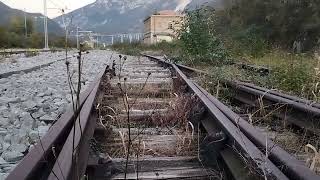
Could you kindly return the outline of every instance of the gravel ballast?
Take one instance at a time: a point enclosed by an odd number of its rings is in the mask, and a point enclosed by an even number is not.
[[[66,108],[71,102],[70,89],[67,80],[67,70],[65,61],[58,61],[46,67],[27,73],[14,74],[6,78],[0,78],[0,169],[0,180],[4,178],[23,157],[23,156],[34,143],[47,132],[50,127],[52,122],[56,120],[59,116],[65,112]],[[82,78],[82,91],[84,91],[97,75],[106,65],[111,63],[110,57],[113,52],[96,50],[84,55],[83,61]],[[31,61],[34,66],[44,62],[37,62],[41,59],[47,59],[43,61],[50,61],[59,57],[64,58],[54,53],[45,55],[43,53],[39,56],[32,57]],[[77,68],[77,59],[74,57],[69,59],[70,65],[70,70],[75,86],[78,75]],[[6,63],[0,63],[0,72],[4,70],[10,71],[10,66]],[[25,66],[31,66],[29,61]],[[25,67],[19,64],[19,68],[25,68]],[[17,70],[16,65],[11,70]],[[75,53],[70,52],[70,56]],[[117,58],[117,54],[112,57]],[[27,63],[27,60],[22,61]]]

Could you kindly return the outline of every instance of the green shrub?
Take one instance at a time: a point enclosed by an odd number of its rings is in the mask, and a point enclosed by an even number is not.
[[[303,94],[303,92],[307,87],[308,89],[308,84],[311,83],[312,79],[312,75],[310,72],[310,68],[304,63],[292,63],[291,65],[287,66],[280,67],[274,68],[271,75],[272,75],[272,80],[277,88],[288,92],[292,92],[296,94]]]
[[[262,31],[263,33],[261,26],[260,28],[255,25],[252,25],[247,28],[248,29],[240,30],[236,31],[233,36],[235,41],[237,41],[239,44],[239,50],[243,53],[250,55],[254,57],[260,57],[264,55],[268,49],[268,44],[261,34]]]
[[[142,52],[147,51],[158,52],[158,54],[165,54],[171,57],[175,55],[179,48],[178,42],[175,41],[171,42],[164,42],[164,41],[156,44],[148,45],[141,42],[129,43],[128,42],[124,43],[116,43],[110,47],[113,49],[123,54],[128,55],[137,56],[141,54]]]
[[[220,39],[214,33],[210,23],[212,18],[210,9],[199,9],[188,13],[186,18],[185,23],[180,33],[180,38],[182,51],[186,54],[183,54],[185,60],[189,61],[191,63],[208,63],[214,65],[220,65],[225,63],[227,59],[228,54],[223,45]]]
[[[25,57],[31,57],[39,55],[39,52],[36,50],[29,50],[25,52]]]

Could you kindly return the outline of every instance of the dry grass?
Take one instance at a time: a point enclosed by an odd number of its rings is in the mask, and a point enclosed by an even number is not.
[[[174,99],[167,102],[168,113],[164,116],[160,113],[153,113],[147,116],[143,121],[132,123],[133,130],[138,131],[132,134],[133,137],[130,156],[136,156],[137,154],[140,156],[146,155],[157,156],[168,156],[197,155],[197,139],[195,129],[193,125],[190,121],[195,106],[197,99],[192,96],[178,96]],[[105,137],[100,139],[102,148],[105,151],[112,157],[125,157],[127,153],[126,146],[128,142],[128,131],[123,127],[126,127],[126,121],[120,122],[118,117],[122,112],[123,106],[116,101],[112,104],[107,106],[110,102],[102,100],[99,105],[100,122],[99,123],[103,125],[107,131]],[[150,142],[150,134],[146,134],[145,130],[149,128],[156,128],[158,132],[154,132],[155,135],[165,133],[167,138],[168,142],[158,140],[160,146],[156,145],[150,146],[150,143],[158,143],[156,142]],[[142,103],[138,105],[134,108],[141,109],[156,110],[160,105],[159,101],[152,105],[152,101],[148,103],[148,108]],[[164,146],[163,143],[170,143]]]

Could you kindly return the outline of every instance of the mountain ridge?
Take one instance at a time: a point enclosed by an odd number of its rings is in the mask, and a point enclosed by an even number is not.
[[[63,27],[63,22],[68,22],[65,24],[69,25],[69,30],[73,31],[78,27],[82,30],[89,30],[100,33],[114,34],[121,33],[134,33],[143,32],[143,22],[145,18],[157,11],[165,10],[169,10],[184,11],[185,9],[192,10],[202,6],[202,5],[219,6],[223,0],[146,0],[96,0],[96,1],[83,7],[73,11],[65,15],[54,18],[55,21]]]
[[[97,1],[67,14],[64,17],[67,24],[71,24],[71,29],[77,27],[77,26],[84,30],[91,30],[96,32],[105,33],[117,33],[138,32],[142,32],[143,20],[149,15],[159,10],[171,9],[175,9],[177,5],[179,0],[150,0],[146,2],[145,0],[97,0]],[[63,24],[63,16],[56,17],[54,20],[62,26]]]

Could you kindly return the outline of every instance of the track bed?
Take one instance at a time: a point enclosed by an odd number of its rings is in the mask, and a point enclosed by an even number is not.
[[[107,92],[103,91],[98,95],[99,111],[100,118],[98,123],[101,131],[96,132],[95,136],[96,142],[96,154],[108,159],[109,167],[105,169],[106,166],[100,166],[93,174],[93,179],[135,179],[207,179],[215,176],[212,170],[203,166],[198,159],[197,134],[189,118],[196,99],[189,95],[174,90],[174,82],[171,71],[163,68],[155,62],[150,61],[146,58],[142,58],[138,60],[133,58],[125,61],[122,65],[116,65],[116,76],[109,82],[104,83],[110,88]],[[131,145],[127,164],[126,155],[128,151],[128,138],[130,134]],[[129,133],[128,122],[130,125],[130,131]]]

